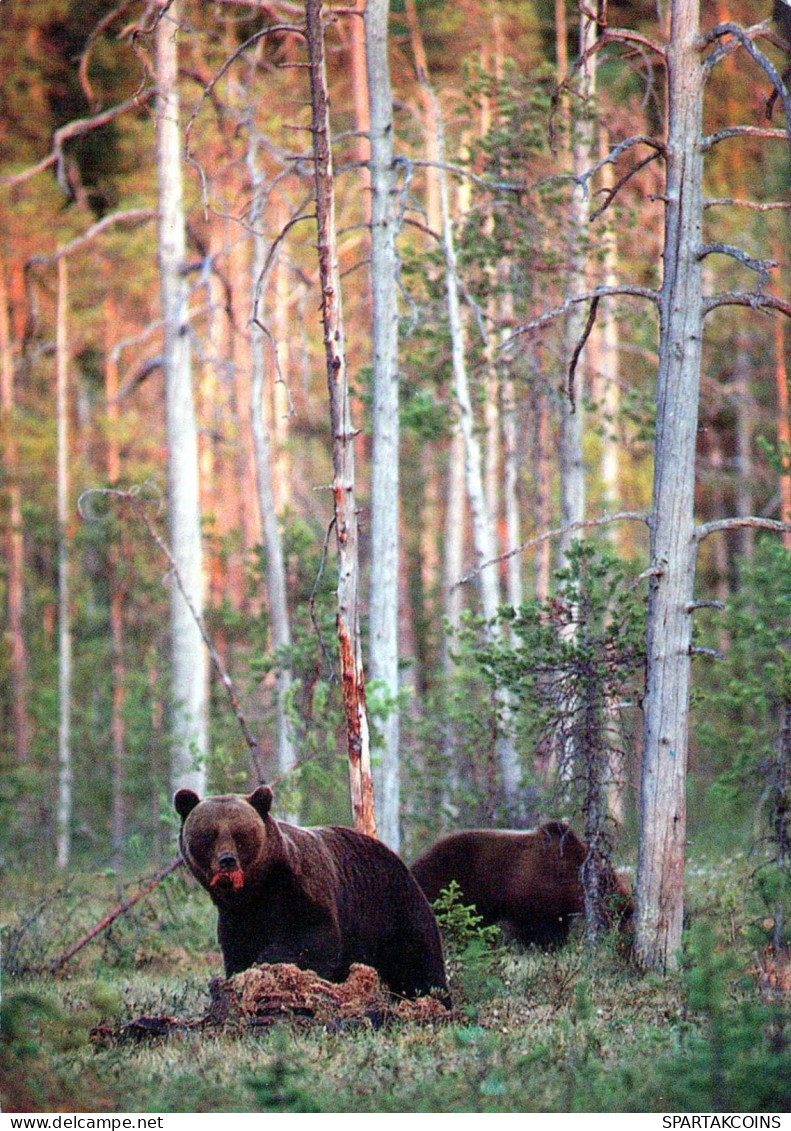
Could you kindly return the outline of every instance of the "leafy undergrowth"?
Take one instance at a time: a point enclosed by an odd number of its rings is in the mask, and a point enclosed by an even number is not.
[[[209,1008],[208,980],[221,972],[209,902],[182,874],[173,877],[54,974],[46,967],[64,948],[106,912],[116,896],[110,879],[82,876],[68,889],[17,889],[14,906],[4,907],[1,1090],[4,1111],[293,1112],[785,1111],[791,1103],[791,1017],[787,1001],[762,998],[752,927],[744,902],[745,876],[737,864],[691,876],[691,922],[682,970],[670,977],[640,976],[611,939],[591,955],[579,939],[556,951],[519,953],[476,931],[476,924],[458,907],[446,937],[457,1014],[449,1024],[414,1024],[392,1021],[380,1029],[302,1028],[281,1024],[240,1034],[180,1031],[163,1038],[111,1045],[91,1039],[92,1030],[146,1015],[198,1018]]]

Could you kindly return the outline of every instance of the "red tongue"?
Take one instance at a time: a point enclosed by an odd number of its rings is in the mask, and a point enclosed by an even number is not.
[[[231,888],[235,891],[242,889],[244,882],[244,876],[241,869],[237,868],[230,871],[223,871],[216,873],[210,882],[210,887],[221,886],[228,886],[229,880]]]

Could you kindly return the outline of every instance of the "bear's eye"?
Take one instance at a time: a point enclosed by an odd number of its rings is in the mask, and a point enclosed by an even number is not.
[[[198,831],[190,837],[190,848],[194,856],[203,856],[211,853],[216,837],[216,832],[208,831]]]
[[[251,853],[255,851],[256,843],[255,835],[248,833],[242,832],[236,834],[235,839],[237,851],[241,854]]]

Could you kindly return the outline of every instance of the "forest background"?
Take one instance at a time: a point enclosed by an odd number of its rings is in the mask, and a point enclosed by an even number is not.
[[[173,786],[238,792],[260,777],[276,781],[281,811],[305,823],[348,822],[347,718],[336,654],[337,570],[333,572],[333,458],[339,430],[329,416],[315,235],[310,96],[298,5],[227,2],[157,6],[43,2],[4,8],[0,157],[4,594],[2,786],[4,860],[138,870],[171,852]],[[563,816],[630,855],[639,793],[649,512],[653,478],[658,324],[641,302],[661,284],[664,192],[660,163],[666,89],[650,47],[667,18],[651,4],[610,5],[598,19],[559,4],[419,4],[392,7],[387,44],[393,94],[393,182],[399,344],[395,417],[378,426],[376,275],[370,242],[377,72],[367,71],[361,12],[336,11],[325,29],[338,242],[360,558],[359,612],[379,833],[409,860],[442,830]],[[767,76],[726,49],[707,80],[704,289],[709,296],[696,441],[695,520],[756,517],[701,541],[697,560],[693,707],[689,759],[689,835],[758,846],[771,825],[783,870],[788,836],[776,828],[789,748],[789,536],[757,532],[791,516],[787,372],[788,150]],[[201,541],[188,566],[179,564],[173,513],[184,490],[194,490]],[[178,148],[169,155],[153,92],[164,98],[165,26],[179,51],[172,94]],[[704,29],[767,20],[765,4],[706,5]],[[376,476],[397,500],[395,551],[377,532]],[[169,199],[187,236],[182,262],[168,261]],[[179,341],[190,346],[175,410],[167,374]],[[174,595],[197,565],[199,585],[179,629]],[[161,281],[170,269],[182,327],[174,338]],[[630,27],[629,48],[599,50],[613,26]],[[397,591],[376,590],[394,551]],[[183,186],[167,197],[166,171],[183,164]],[[389,654],[378,638],[395,630]]]
[[[444,830],[565,818],[628,868],[634,864],[639,821],[647,593],[653,577],[648,527],[655,459],[659,321],[649,301],[662,285],[666,80],[654,46],[667,40],[671,5],[609,3],[598,12],[547,2],[393,3],[386,42],[393,128],[376,126],[378,71],[366,58],[361,9],[324,10],[334,189],[350,421],[331,420],[315,216],[311,106],[301,4],[249,0],[160,4],[44,1],[0,5],[0,305],[3,597],[0,865],[32,873],[14,905],[11,965],[19,968],[54,879],[102,869],[111,887],[173,857],[172,788],[246,792],[260,778],[274,781],[279,813],[304,823],[350,823],[348,712],[338,651],[337,441],[353,446],[354,520],[359,529],[359,622],[379,834],[409,861]],[[788,57],[765,1],[704,4],[702,30],[763,27],[752,37],[712,31],[703,126],[705,216],[701,270],[707,312],[694,443],[697,552],[687,795],[689,859],[712,855],[721,874],[740,873],[724,904],[752,946],[786,953],[791,911],[789,828],[791,565],[788,385],[789,159],[784,106],[751,49],[757,42],[782,73]],[[391,141],[392,279],[397,281],[397,398],[383,429],[376,258],[376,142]],[[559,1000],[568,990],[575,1041],[588,1008],[560,961],[541,974]],[[187,492],[202,536],[182,560],[174,511]],[[747,1032],[723,1021],[710,978],[701,1000],[714,1037]],[[395,544],[376,527],[383,479],[395,507]],[[34,945],[65,946],[64,923]],[[197,565],[191,610],[177,607]],[[458,1037],[472,1057],[484,1038]],[[712,954],[697,943],[705,982]],[[381,599],[394,560],[397,589]]]

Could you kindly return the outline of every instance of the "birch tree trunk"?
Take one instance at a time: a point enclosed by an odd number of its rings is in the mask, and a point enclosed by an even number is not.
[[[30,734],[27,700],[28,688],[28,666],[24,630],[24,551],[21,494],[18,478],[19,457],[14,409],[14,362],[6,280],[5,263],[0,260],[0,420],[2,424],[3,464],[8,490],[8,534],[6,548],[8,603],[8,629],[10,640],[12,679],[12,710],[14,742],[17,764],[24,765],[29,760]]]
[[[440,585],[442,596],[442,611],[449,628],[442,638],[442,671],[446,680],[450,679],[454,666],[452,656],[464,606],[463,589],[456,584],[463,571],[465,537],[467,530],[464,458],[464,444],[458,422],[455,418],[449,425],[451,433],[446,480],[445,519],[442,534]],[[418,93],[422,109],[425,138],[425,210],[429,229],[435,233],[440,232],[442,224],[439,187],[439,147],[436,110],[428,84],[428,66],[414,0],[404,0],[416,72],[419,80]],[[446,752],[450,755],[451,742],[446,742]],[[426,578],[426,590],[430,589],[430,579]]]
[[[271,447],[264,415],[266,364],[266,340],[257,296],[262,289],[267,249],[260,225],[262,206],[262,178],[256,164],[255,145],[251,139],[248,159],[254,190],[254,199],[250,220],[253,232],[253,253],[252,257],[250,343],[252,368],[251,391],[251,421],[258,501],[263,538],[266,551],[267,587],[272,649],[282,657],[277,669],[275,685],[278,775],[287,774],[296,766],[297,758],[288,711],[288,700],[292,684],[292,674],[288,654],[291,644],[291,637],[285,564],[278,520],[273,481]]]
[[[321,0],[306,0],[306,33],[309,59],[319,267],[322,296],[321,300],[333,446],[333,490],[338,569],[337,631],[346,726],[354,828],[375,837],[374,795],[370,763],[370,748],[360,634],[358,529],[355,496],[354,437],[350,412],[339,267],[337,254],[333,172],[324,52]]]
[[[370,128],[372,322],[371,326],[373,381],[371,495],[370,676],[386,693],[387,713],[380,723],[383,741],[376,789],[379,836],[397,853],[400,843],[399,813],[400,795],[399,740],[400,736],[398,644],[399,573],[399,405],[396,228],[396,178],[393,156],[392,96],[388,56],[388,22],[389,0],[367,0],[364,16],[365,50]]]
[[[205,792],[208,745],[208,663],[196,615],[202,616],[203,592],[197,437],[192,378],[188,294],[184,273],[185,255],[185,227],[182,188],[180,116],[178,89],[177,35],[180,18],[180,0],[161,5],[156,31],[158,204],[158,252],[164,336],[164,352],[170,548],[180,577],[171,579],[171,670],[172,788],[190,787],[200,794]]]
[[[58,761],[58,794],[56,816],[56,866],[61,869],[68,868],[71,851],[72,783],[71,736],[72,650],[68,543],[68,497],[69,489],[68,466],[68,340],[67,336],[68,276],[66,256],[62,254],[57,259],[56,365],[57,383],[57,492],[58,548],[59,638],[58,690],[59,694]]]
[[[666,969],[676,966],[682,935],[684,848],[686,831],[685,784],[688,743],[691,625],[696,543],[693,534],[694,480],[702,331],[701,263],[702,193],[702,154],[701,145],[703,74],[698,46],[699,0],[673,0],[668,55],[668,127],[665,208],[664,273],[660,301],[660,338],[650,554],[651,576],[649,596],[635,942],[636,959],[643,968]]]
[[[583,401],[580,375],[581,368],[578,364],[567,378],[567,386],[561,400],[560,445],[560,499],[561,525],[565,527],[583,521],[585,514],[585,478],[582,446],[583,438]],[[571,163],[575,177],[581,176],[589,167],[593,154],[592,100],[595,94],[596,78],[596,57],[594,53],[582,63],[579,110],[571,115]],[[586,289],[589,209],[588,193],[581,183],[574,183],[571,196],[569,221],[567,295],[581,293]],[[582,304],[575,304],[566,318],[564,328],[564,358],[567,368],[582,336],[585,320],[585,310]],[[579,19],[579,54],[582,59],[596,38],[596,22],[581,7]],[[559,565],[567,565],[567,555],[575,535],[570,532],[561,537],[559,544]]]

